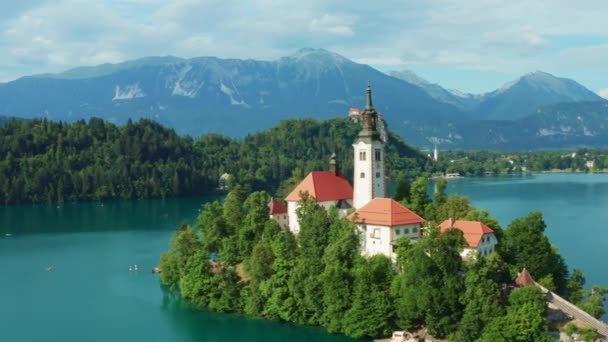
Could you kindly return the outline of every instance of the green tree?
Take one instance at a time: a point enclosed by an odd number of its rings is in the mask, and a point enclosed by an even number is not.
[[[242,224],[245,215],[243,210],[243,206],[246,196],[243,187],[239,185],[235,185],[232,189],[226,196],[223,206],[223,217],[226,222],[229,229],[229,233],[234,234]]]
[[[513,291],[509,297],[510,306],[508,307],[506,315],[496,318],[487,326],[479,340],[483,342],[498,341],[540,341],[544,342],[553,341],[546,331],[546,324],[545,320],[546,308],[545,300],[544,296],[536,286],[526,286],[528,287],[518,288]]]
[[[497,255],[491,255],[490,257],[477,260],[469,260],[468,264],[468,268],[465,274],[465,291],[460,299],[461,303],[465,306],[462,319],[458,325],[457,330],[449,338],[450,341],[460,341],[464,342],[477,340],[481,335],[484,328],[487,325],[494,319],[505,314],[501,301],[501,295],[499,282],[501,273],[506,273],[506,265],[501,261]]]
[[[264,240],[260,240],[255,246],[250,257],[245,264],[246,266],[247,274],[255,281],[259,282],[269,278],[273,274],[272,265],[274,257],[270,244]]]
[[[382,285],[390,281],[390,279],[377,279],[375,275],[386,273],[381,264],[390,265],[390,260],[385,263],[377,261],[379,269],[374,270],[371,264],[372,262],[365,259],[359,256],[355,265],[354,272],[355,277],[351,308],[346,313],[344,317],[344,332],[348,335],[355,338],[382,336],[389,334],[392,328],[392,319],[393,315],[390,296],[389,295],[388,287]]]
[[[400,180],[397,185],[395,194],[393,197],[394,200],[400,202],[408,203],[410,200],[410,183],[405,180]]]
[[[336,231],[336,238],[328,246],[325,250],[323,258],[323,262],[325,266],[320,278],[323,286],[323,303],[324,309],[321,321],[328,331],[333,333],[340,332],[344,330],[343,324],[344,314],[350,307],[352,293],[353,279],[352,269],[354,264],[355,259],[359,254],[359,238],[352,223],[348,221],[334,219],[332,226],[332,231]]]
[[[223,215],[223,208],[219,201],[214,201],[205,204],[197,220],[196,228],[200,229],[202,237],[202,247],[208,252],[219,252],[222,243],[222,239],[229,235],[229,231]]]
[[[462,315],[463,305],[460,300],[460,295],[464,289],[464,284],[460,273],[463,269],[462,260],[459,253],[465,242],[460,231],[453,229],[439,235],[437,228],[430,227],[425,238],[408,248],[398,250],[398,252],[405,252],[405,256],[398,255],[403,270],[395,279],[392,285],[392,293],[395,300],[397,325],[403,328],[415,328],[424,323],[434,336],[445,336],[449,333],[454,331]]]
[[[532,212],[525,217],[513,220],[509,225],[505,233],[504,246],[507,262],[513,265],[519,270],[526,268],[535,279],[541,279],[551,274],[558,293],[564,293],[568,274],[565,263],[555,248],[550,244],[548,238],[543,234],[546,227],[541,212]]]
[[[426,178],[422,177],[418,177],[411,185],[410,189],[410,193],[409,200],[406,204],[413,211],[421,215],[425,215],[426,209],[430,202],[427,191],[427,183]]]
[[[273,273],[269,279],[262,284],[261,289],[263,294],[268,297],[267,303],[264,309],[264,316],[272,319],[288,321],[295,321],[295,307],[294,309],[295,300],[289,288],[289,279],[294,268],[298,251],[297,241],[291,232],[285,231],[275,235],[271,244],[274,257],[272,265]]]

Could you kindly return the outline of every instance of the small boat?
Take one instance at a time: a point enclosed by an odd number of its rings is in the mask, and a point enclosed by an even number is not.
[[[55,268],[51,266],[50,266],[46,268],[46,271],[50,272],[54,271]]]
[[[162,270],[158,267],[156,267],[152,269],[151,272],[154,273],[160,273],[161,271]]]

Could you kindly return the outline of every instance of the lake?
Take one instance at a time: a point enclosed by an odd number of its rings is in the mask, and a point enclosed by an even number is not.
[[[319,328],[305,327],[195,310],[161,290],[157,276],[149,272],[157,264],[159,254],[167,250],[171,234],[182,222],[194,222],[201,204],[214,198],[186,198],[165,200],[122,201],[98,203],[68,203],[57,205],[35,205],[0,207],[0,268],[2,272],[0,298],[0,340],[25,342],[32,341],[173,341],[177,342],[204,341],[319,341],[324,342],[353,341],[345,337],[328,334]],[[559,248],[570,267],[582,268],[589,282],[608,285],[608,273],[602,262],[608,258],[608,232],[604,226],[608,219],[608,175],[578,174],[548,174],[544,175],[455,179],[449,181],[448,192],[470,196],[476,206],[489,209],[504,227],[514,218],[525,215],[532,210],[542,210],[548,227],[546,233]],[[139,271],[129,271],[129,265],[139,264]],[[45,271],[50,265],[56,269],[51,272]]]
[[[353,341],[343,336],[330,335],[320,328],[306,327],[246,318],[242,316],[197,311],[162,291],[157,275],[150,273],[151,268],[157,266],[159,255],[166,250],[172,233],[182,222],[194,222],[201,204],[211,198],[189,198],[183,199],[128,201],[97,203],[69,203],[57,205],[36,205],[0,207],[0,312],[0,341],[22,342],[37,341],[87,342],[102,341],[161,341],[182,342],[205,341],[313,341],[330,342]],[[139,264],[139,271],[129,271],[129,265]],[[51,266],[55,268],[51,273],[45,269]]]
[[[608,174],[537,174],[521,176],[506,176],[452,179],[448,181],[447,193],[456,193],[469,196],[476,207],[488,209],[504,228],[515,218],[527,215],[531,211],[541,211],[547,226],[545,232],[552,244],[556,245],[570,268],[578,268],[584,271],[588,286],[595,284],[608,286],[608,269],[604,263],[608,258]]]

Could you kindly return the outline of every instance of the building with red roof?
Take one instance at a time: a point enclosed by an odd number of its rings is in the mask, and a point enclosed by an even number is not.
[[[287,201],[300,201],[303,194],[306,193],[318,202],[346,200],[352,200],[353,196],[353,189],[349,182],[345,178],[338,175],[331,171],[313,171],[308,174],[285,199]]]
[[[288,210],[286,206],[278,200],[271,198],[270,202],[268,203],[269,213],[270,218],[276,221],[284,229],[288,227],[289,223]]]
[[[395,251],[395,242],[400,238],[407,237],[413,240],[420,238],[421,225],[426,221],[414,212],[391,198],[383,198],[377,197],[347,217],[350,220],[356,223],[363,234],[362,239],[362,253],[366,255],[384,254],[394,260],[396,256]]]
[[[457,229],[461,231],[466,242],[467,246],[461,254],[464,257],[468,256],[471,252],[476,251],[482,256],[486,256],[494,252],[495,247],[498,242],[492,229],[480,221],[469,221],[448,219],[441,223],[439,227],[440,231],[444,232],[449,229]]]
[[[348,209],[352,208],[353,198],[353,189],[349,182],[340,172],[335,159],[335,154],[332,154],[329,164],[329,171],[314,171],[309,173],[290,193],[285,199],[287,204],[288,227],[294,234],[298,234],[300,229],[296,212],[300,202],[304,196],[308,196],[314,200],[320,205],[327,209],[334,205],[338,208],[341,217],[345,216]]]

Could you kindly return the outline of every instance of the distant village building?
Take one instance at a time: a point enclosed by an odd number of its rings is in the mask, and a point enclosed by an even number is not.
[[[590,160],[592,161],[586,161],[586,164],[585,164],[587,168],[593,168],[595,163],[594,164],[594,160]]]
[[[272,197],[269,203],[268,202],[269,214],[270,218],[274,220],[279,224],[281,228],[286,229],[289,227],[289,220],[287,207],[279,201],[273,198]]]
[[[464,258],[471,256],[472,252],[477,251],[482,256],[486,256],[493,253],[498,242],[493,230],[482,222],[476,221],[469,221],[448,219],[441,223],[439,227],[442,233],[449,229],[457,229],[463,232],[462,233],[467,245],[460,254]]]
[[[438,151],[436,143],[434,148],[433,155],[433,160],[436,161],[438,160]]]
[[[421,226],[425,221],[423,218],[394,200],[389,198],[375,198],[354,213],[348,216],[348,219],[356,223],[361,233],[361,248],[362,254],[370,256],[377,254],[383,254],[391,258],[393,261],[396,260],[396,241],[400,238],[407,237],[413,240],[418,240],[421,236]]]

